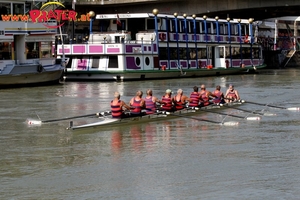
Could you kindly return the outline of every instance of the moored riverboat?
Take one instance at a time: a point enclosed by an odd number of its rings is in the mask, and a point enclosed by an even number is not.
[[[96,14],[90,11],[90,30],[88,35],[82,35],[80,40],[70,40],[69,44],[61,45],[58,39],[56,47],[58,55],[65,54],[70,60],[66,68],[66,72],[64,76],[65,80],[114,80],[119,81],[149,79],[156,79],[209,76],[236,74],[254,72],[266,66],[262,57],[262,53],[261,46],[255,42],[252,25],[253,19],[246,20],[238,19],[225,19],[190,16],[185,15],[180,16],[176,13],[173,15],[159,14],[155,8],[152,13]],[[97,32],[93,24],[97,19]]]
[[[55,36],[57,33],[57,28],[52,28],[57,26],[57,20],[46,20],[40,21],[35,17],[36,21],[34,21],[30,12],[41,12],[39,8],[43,8],[43,4],[46,1],[31,1],[19,0],[17,1],[1,1],[0,18],[1,16],[0,25],[0,88],[37,85],[58,83],[63,74],[64,68],[61,61],[63,59],[58,59],[52,56],[54,49],[52,48],[52,44],[55,40]]]

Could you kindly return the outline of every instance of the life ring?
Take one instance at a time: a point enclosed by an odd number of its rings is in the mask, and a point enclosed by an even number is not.
[[[43,70],[43,67],[40,63],[37,67],[37,70],[40,74]]]
[[[165,34],[166,33],[159,33],[159,37],[160,41],[164,41],[166,39]]]

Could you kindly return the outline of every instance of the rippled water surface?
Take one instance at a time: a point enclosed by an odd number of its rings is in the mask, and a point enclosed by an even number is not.
[[[300,71],[295,69],[264,71],[260,74],[188,79],[164,80],[117,83],[111,82],[68,82],[54,86],[0,90],[0,129],[0,199],[219,199],[300,199],[300,145],[299,120],[300,112],[245,103],[238,108],[277,115],[275,116],[262,116],[261,121],[248,121],[243,119],[211,113],[198,114],[193,117],[219,122],[238,121],[239,126],[227,126],[186,118],[164,119],[154,122],[106,128],[97,128],[78,131],[65,130],[70,125],[68,121],[53,122],[39,126],[28,126],[25,122],[28,118],[45,120],[93,113],[107,110],[114,91],[119,91],[127,103],[137,90],[153,89],[154,95],[161,97],[166,89],[176,90],[181,87],[188,96],[194,85],[205,84],[210,91],[217,85],[221,85],[224,93],[228,84],[234,84],[244,100],[283,107],[299,107]],[[250,116],[254,115],[235,109],[223,109],[219,111],[233,115]],[[87,117],[73,120],[75,125],[97,120],[95,118]]]

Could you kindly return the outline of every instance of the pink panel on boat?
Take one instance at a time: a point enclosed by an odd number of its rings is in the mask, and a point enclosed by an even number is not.
[[[69,48],[64,48],[64,53],[66,54],[71,52]],[[63,49],[59,49],[59,53],[62,54],[63,53]]]
[[[85,45],[81,45],[77,46],[73,46],[73,53],[87,53],[86,50]]]
[[[103,53],[103,46],[101,45],[92,45],[94,46],[89,46],[89,53]]]
[[[107,53],[119,53],[120,51],[120,49],[118,48],[107,48]]]

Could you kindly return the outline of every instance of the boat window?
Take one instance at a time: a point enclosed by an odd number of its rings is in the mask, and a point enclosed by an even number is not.
[[[51,56],[51,48],[52,50],[51,46],[51,42],[41,42],[41,48],[42,58],[50,58]]]
[[[0,60],[10,60],[11,58],[11,43],[7,42],[0,42]]]
[[[192,26],[191,27],[193,28],[192,33],[194,33],[195,29],[194,31],[194,27],[196,30],[196,34],[199,34],[200,32],[200,28],[199,23],[201,26],[202,22],[194,22],[196,23],[192,22]],[[194,26],[195,23],[195,28]]]
[[[6,15],[11,14],[11,4],[9,3],[1,3],[0,10],[0,17],[2,15]],[[0,19],[2,20],[2,16]]]
[[[147,19],[147,26],[146,30],[155,30],[155,19]],[[161,30],[159,25],[158,29]],[[159,19],[158,20],[159,22]]]
[[[225,33],[226,35],[225,30],[226,27],[224,23],[219,23],[219,34],[224,35]]]
[[[238,35],[238,28],[237,24],[231,24],[230,28],[231,26],[231,35]]]
[[[39,42],[26,42],[26,51],[27,59],[35,58],[39,58],[40,57],[39,54],[40,50],[39,46]]]
[[[240,52],[240,48],[238,47],[233,47],[231,48],[232,54],[231,53],[232,59],[240,59],[241,57]]]
[[[108,68],[118,68],[118,57],[116,56],[109,56]]]
[[[24,13],[24,4],[17,3],[13,3],[13,14],[16,15],[23,15]]]
[[[212,25],[211,22],[207,22],[207,32],[208,34],[213,33],[212,29]]]
[[[99,66],[100,56],[92,56],[92,64],[91,68],[99,68]]]

